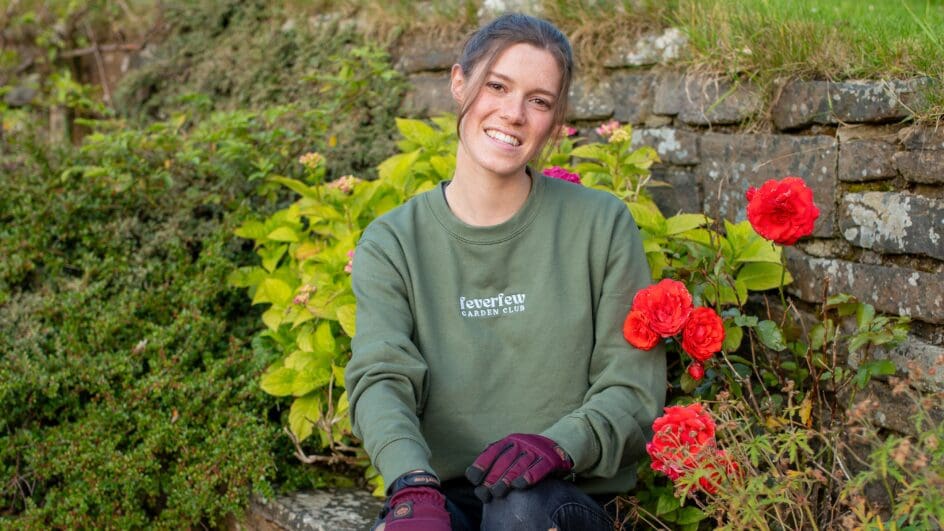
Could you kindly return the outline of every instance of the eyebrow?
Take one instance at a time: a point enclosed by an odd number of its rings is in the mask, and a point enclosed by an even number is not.
[[[490,71],[489,74],[499,78],[504,81],[509,82],[515,81],[510,77],[495,71]],[[541,88],[538,88],[531,92],[540,93],[554,99],[559,95]]]

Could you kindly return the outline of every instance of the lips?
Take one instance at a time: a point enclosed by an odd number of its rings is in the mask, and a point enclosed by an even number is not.
[[[493,139],[506,144],[510,146],[516,147],[521,145],[521,140],[513,136],[497,130],[493,129],[486,129],[485,131],[486,135]]]

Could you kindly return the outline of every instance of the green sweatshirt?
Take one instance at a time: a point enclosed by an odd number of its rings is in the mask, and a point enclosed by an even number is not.
[[[511,433],[539,433],[556,441],[574,459],[577,484],[590,493],[622,492],[635,484],[635,467],[651,434],[651,425],[664,404],[666,385],[665,353],[660,347],[646,353],[630,346],[622,336],[622,325],[636,291],[652,283],[639,232],[626,206],[611,194],[537,175],[525,204],[511,219],[497,226],[471,227],[455,217],[445,202],[444,183],[375,220],[365,231],[357,247],[352,282],[357,301],[357,330],[345,376],[354,430],[387,483],[415,468],[434,472],[443,480],[459,477],[487,445]]]

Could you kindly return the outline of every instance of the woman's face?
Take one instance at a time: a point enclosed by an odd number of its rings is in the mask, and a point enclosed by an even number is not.
[[[485,77],[478,94],[466,94],[471,78],[466,76],[457,64],[452,71],[452,94],[461,105],[466,97],[476,98],[461,122],[460,156],[463,166],[462,170],[499,177],[518,176],[530,159],[536,156],[545,143],[554,124],[555,112],[562,74],[552,54],[545,50],[526,44],[515,44],[502,51]]]

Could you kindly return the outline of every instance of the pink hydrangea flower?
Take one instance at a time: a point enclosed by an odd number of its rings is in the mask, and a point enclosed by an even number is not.
[[[542,170],[544,175],[552,178],[564,180],[575,184],[582,185],[579,175],[571,172],[559,166],[553,166]]]
[[[565,138],[574,136],[578,133],[577,129],[571,126],[563,125],[560,131],[561,137]]]
[[[345,264],[344,270],[346,273],[351,274],[353,269],[353,262],[355,251],[350,249],[347,253],[349,259],[346,265]]]
[[[616,120],[611,120],[604,123],[595,129],[600,136],[607,137],[611,135],[620,128],[620,122]]]

